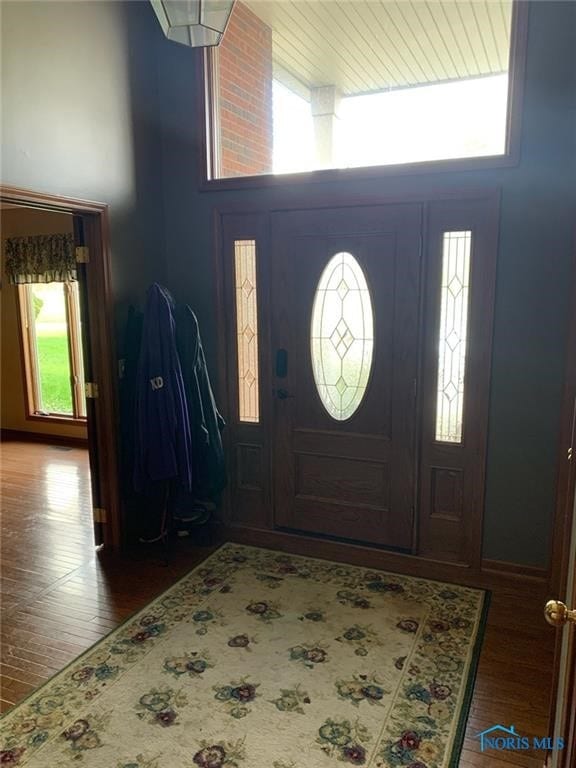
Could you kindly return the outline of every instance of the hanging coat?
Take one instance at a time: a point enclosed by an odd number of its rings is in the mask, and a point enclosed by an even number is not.
[[[197,319],[189,305],[176,309],[176,336],[189,412],[192,446],[193,492],[196,498],[203,499],[213,498],[226,486],[226,467],[221,432],[226,424],[218,411],[210,382]]]
[[[136,490],[143,491],[148,483],[177,478],[183,487],[190,490],[192,486],[191,441],[189,419],[181,367],[176,347],[174,309],[174,303],[169,293],[158,284],[153,284],[148,291],[143,323],[142,336],[136,386],[136,414],[134,472],[134,482]]]

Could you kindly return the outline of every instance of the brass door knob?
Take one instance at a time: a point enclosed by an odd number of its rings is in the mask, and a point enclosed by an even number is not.
[[[550,600],[546,604],[544,613],[546,621],[553,626],[562,626],[569,622],[576,623],[576,610],[571,610],[562,602],[554,600]]]

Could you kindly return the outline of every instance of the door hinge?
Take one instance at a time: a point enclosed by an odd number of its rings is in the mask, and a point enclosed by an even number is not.
[[[571,447],[569,447],[567,453],[567,460],[570,461],[572,460],[573,454],[573,448]]]
[[[99,396],[98,384],[93,382],[85,382],[85,388],[84,386],[85,396],[88,399],[97,399]]]
[[[93,513],[93,521],[97,523],[107,523],[107,511],[102,508],[94,507],[92,511]]]
[[[90,259],[89,258],[89,248],[86,246],[75,246],[75,258],[77,263],[89,263]]]

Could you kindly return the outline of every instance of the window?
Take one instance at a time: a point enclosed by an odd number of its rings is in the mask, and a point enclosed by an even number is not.
[[[465,374],[467,342],[471,239],[472,233],[468,231],[444,232],[443,238],[440,318],[438,358],[437,400],[436,423],[436,441],[461,443],[462,439]]]
[[[322,403],[329,414],[338,421],[349,419],[359,407],[366,390],[372,364],[373,350],[373,311],[368,286],[362,268],[352,254],[341,252],[330,259],[321,276],[316,290],[312,312],[311,333],[311,351],[314,380]]]
[[[513,20],[518,21],[520,11],[513,14],[513,0],[439,0],[433,3],[399,0],[317,3],[312,0],[296,3],[237,0],[222,43],[208,53],[213,155],[209,161],[211,179],[289,173],[322,169],[401,165],[409,163],[506,155],[509,146],[508,121],[511,63],[516,54],[511,45]]]
[[[258,338],[257,290],[256,271],[256,240],[234,240],[235,269],[236,313],[237,355],[239,403],[239,420],[243,422],[259,423],[259,383]]]
[[[30,416],[56,417],[86,419],[78,286],[77,282],[53,282],[49,283],[20,285],[18,289],[23,335],[25,364],[28,394],[28,408]]]

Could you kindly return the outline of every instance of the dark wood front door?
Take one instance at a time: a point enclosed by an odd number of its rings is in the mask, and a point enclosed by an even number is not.
[[[271,244],[271,327],[274,374],[274,443],[273,454],[274,516],[276,526],[406,549],[412,549],[415,494],[415,456],[416,394],[420,289],[421,210],[418,205],[393,205],[277,213],[272,215]]]

